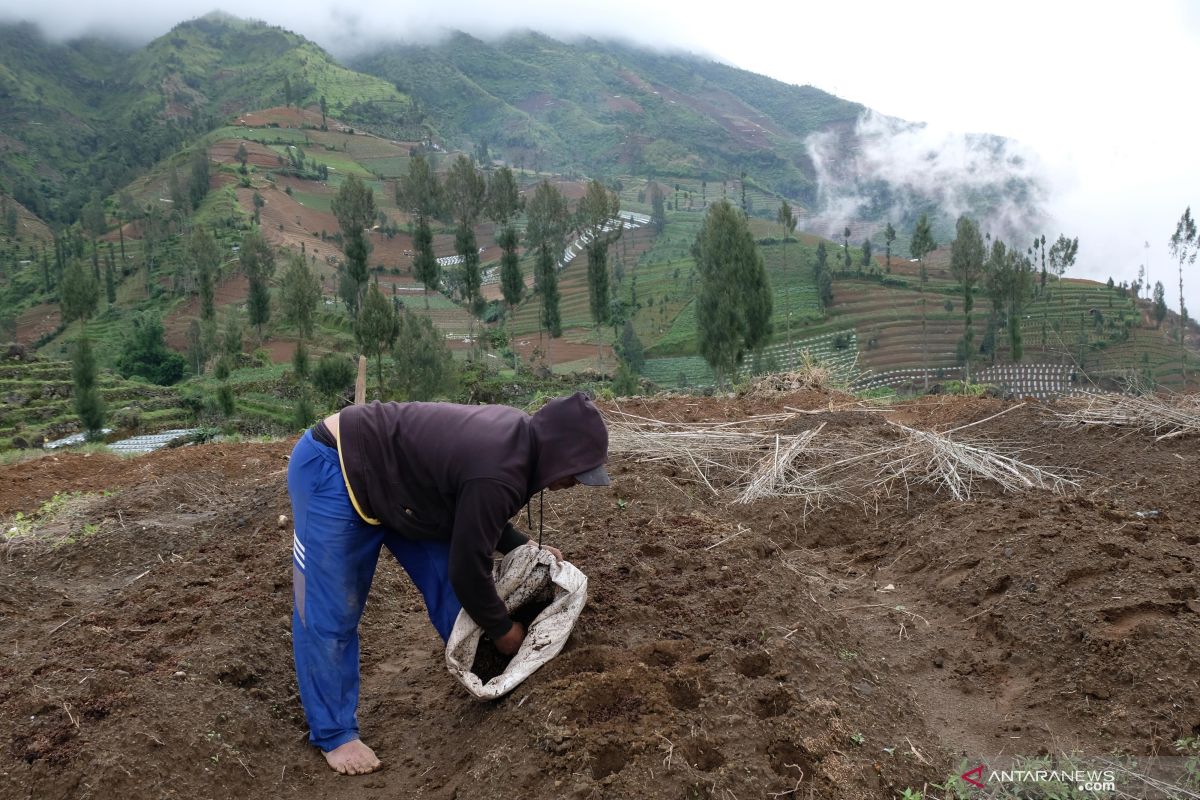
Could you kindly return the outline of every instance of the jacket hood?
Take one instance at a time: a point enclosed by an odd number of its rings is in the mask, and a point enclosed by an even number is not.
[[[599,410],[581,391],[573,395],[550,400],[532,416],[531,427],[537,459],[530,486],[531,496],[557,480],[582,473],[602,465],[607,461],[608,443],[608,431]]]

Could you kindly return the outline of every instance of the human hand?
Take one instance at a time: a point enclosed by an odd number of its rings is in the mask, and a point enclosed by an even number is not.
[[[500,653],[510,656],[515,655],[524,639],[526,634],[525,626],[518,622],[514,621],[509,631],[493,642]]]
[[[563,559],[563,556],[560,550],[552,546],[546,545],[539,546],[554,556],[557,562],[561,563]]]

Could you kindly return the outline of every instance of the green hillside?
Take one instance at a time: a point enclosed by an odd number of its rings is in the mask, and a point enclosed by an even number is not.
[[[395,131],[419,128],[419,120],[408,98],[388,82],[343,68],[313,43],[282,29],[216,14],[181,24],[138,51],[93,38],[54,44],[29,24],[0,24],[0,186],[40,218],[59,223],[73,222],[82,206],[93,196],[105,197],[194,138],[244,111],[286,104],[315,107],[324,95],[330,115],[354,124],[374,123]]]
[[[462,371],[461,396],[471,402],[513,396],[547,381],[608,381],[617,372],[619,343],[626,320],[645,353],[642,377],[663,388],[711,386],[714,374],[697,353],[697,274],[691,250],[710,204],[723,198],[745,209],[767,271],[774,312],[769,340],[744,366],[743,374],[790,369],[812,356],[833,367],[855,389],[910,391],[961,378],[962,302],[943,247],[928,258],[929,281],[922,292],[915,264],[897,256],[885,267],[878,225],[867,219],[846,220],[854,244],[874,236],[876,257],[864,265],[857,245],[844,266],[841,242],[824,241],[833,278],[831,305],[820,308],[814,273],[819,236],[803,233],[785,240],[774,215],[783,198],[810,200],[816,195],[804,137],[824,129],[846,134],[862,108],[807,87],[789,86],[723,65],[592,41],[568,45],[531,32],[491,44],[460,35],[436,47],[390,47],[356,63],[377,76],[342,68],[311,42],[281,29],[215,14],[180,26],[138,51],[90,40],[53,45],[27,26],[0,26],[0,263],[0,340],[22,344],[5,375],[0,447],[77,430],[64,364],[82,328],[59,322],[65,271],[78,263],[100,279],[100,301],[87,329],[103,376],[100,393],[113,412],[129,408],[122,427],[156,429],[200,421],[248,432],[291,429],[301,390],[290,366],[299,331],[281,318],[281,269],[267,288],[274,309],[262,332],[243,330],[240,352],[216,356],[228,319],[246,319],[249,281],[238,269],[238,246],[253,227],[279,252],[302,253],[321,290],[310,352],[354,355],[360,347],[339,290],[343,238],[332,210],[334,196],[351,175],[363,180],[376,198],[367,269],[387,298],[434,323],[461,366],[478,349],[469,336],[484,331],[483,361]],[[575,257],[559,274],[563,336],[551,342],[543,334],[529,255],[522,258],[527,293],[511,312],[501,302],[495,224],[483,218],[474,225],[485,278],[479,317],[466,309],[457,268],[446,264],[442,292],[426,293],[413,274],[412,220],[395,192],[419,149],[444,179],[459,145],[487,170],[506,160],[523,194],[549,179],[575,204],[595,177],[619,194],[621,209],[650,216],[655,191],[665,198],[662,230],[643,222],[623,230],[609,248],[612,325],[597,331],[591,319],[585,258]],[[1022,310],[1023,357],[1014,365],[1005,316],[976,294],[974,376],[1008,391],[1062,393],[1093,382],[1115,387],[1130,377],[1175,388],[1182,384],[1173,317],[1157,326],[1146,304],[1098,282],[1052,279]],[[156,387],[112,375],[142,313],[161,318],[166,346],[187,355],[187,375],[176,387]],[[215,320],[202,328],[199,284],[186,245],[198,224],[213,234],[220,257],[213,284]],[[446,216],[433,220],[433,251],[440,260],[454,255],[455,224]],[[216,398],[223,385],[234,394],[236,412],[223,409]],[[217,379],[218,359],[233,373]]]
[[[864,108],[811,87],[799,87],[687,55],[664,55],[623,45],[587,40],[570,45],[530,31],[490,43],[459,33],[437,46],[390,46],[352,62],[355,67],[395,82],[413,96],[436,122],[439,132],[466,149],[487,146],[490,153],[536,169],[579,169],[602,175],[680,176],[718,181],[745,173],[753,180],[779,194],[812,203],[817,192],[804,147],[805,136],[830,126],[851,125]]]

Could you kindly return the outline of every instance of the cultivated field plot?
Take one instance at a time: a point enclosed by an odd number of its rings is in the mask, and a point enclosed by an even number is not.
[[[351,779],[334,775],[307,744],[292,671],[290,616],[291,529],[285,479],[290,442],[194,446],[130,458],[65,453],[0,467],[0,516],[8,533],[0,549],[0,725],[6,733],[0,768],[0,796],[10,798],[123,797],[516,798],[894,798],[910,787],[940,798],[939,785],[990,754],[1176,754],[1174,743],[1200,731],[1200,605],[1197,588],[1200,449],[1193,429],[1163,438],[1126,408],[934,397],[886,408],[815,389],[776,393],[764,384],[737,398],[670,397],[610,405],[613,487],[560,493],[547,500],[545,537],[590,577],[590,600],[565,651],[511,695],[488,705],[470,699],[448,673],[420,597],[390,558],[382,559],[363,625],[361,729],[388,766],[377,775]]]

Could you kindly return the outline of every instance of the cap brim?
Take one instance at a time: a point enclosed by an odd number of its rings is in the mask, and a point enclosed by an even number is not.
[[[581,484],[592,486],[606,486],[610,485],[610,478],[603,464],[590,470],[575,475],[576,480]]]

